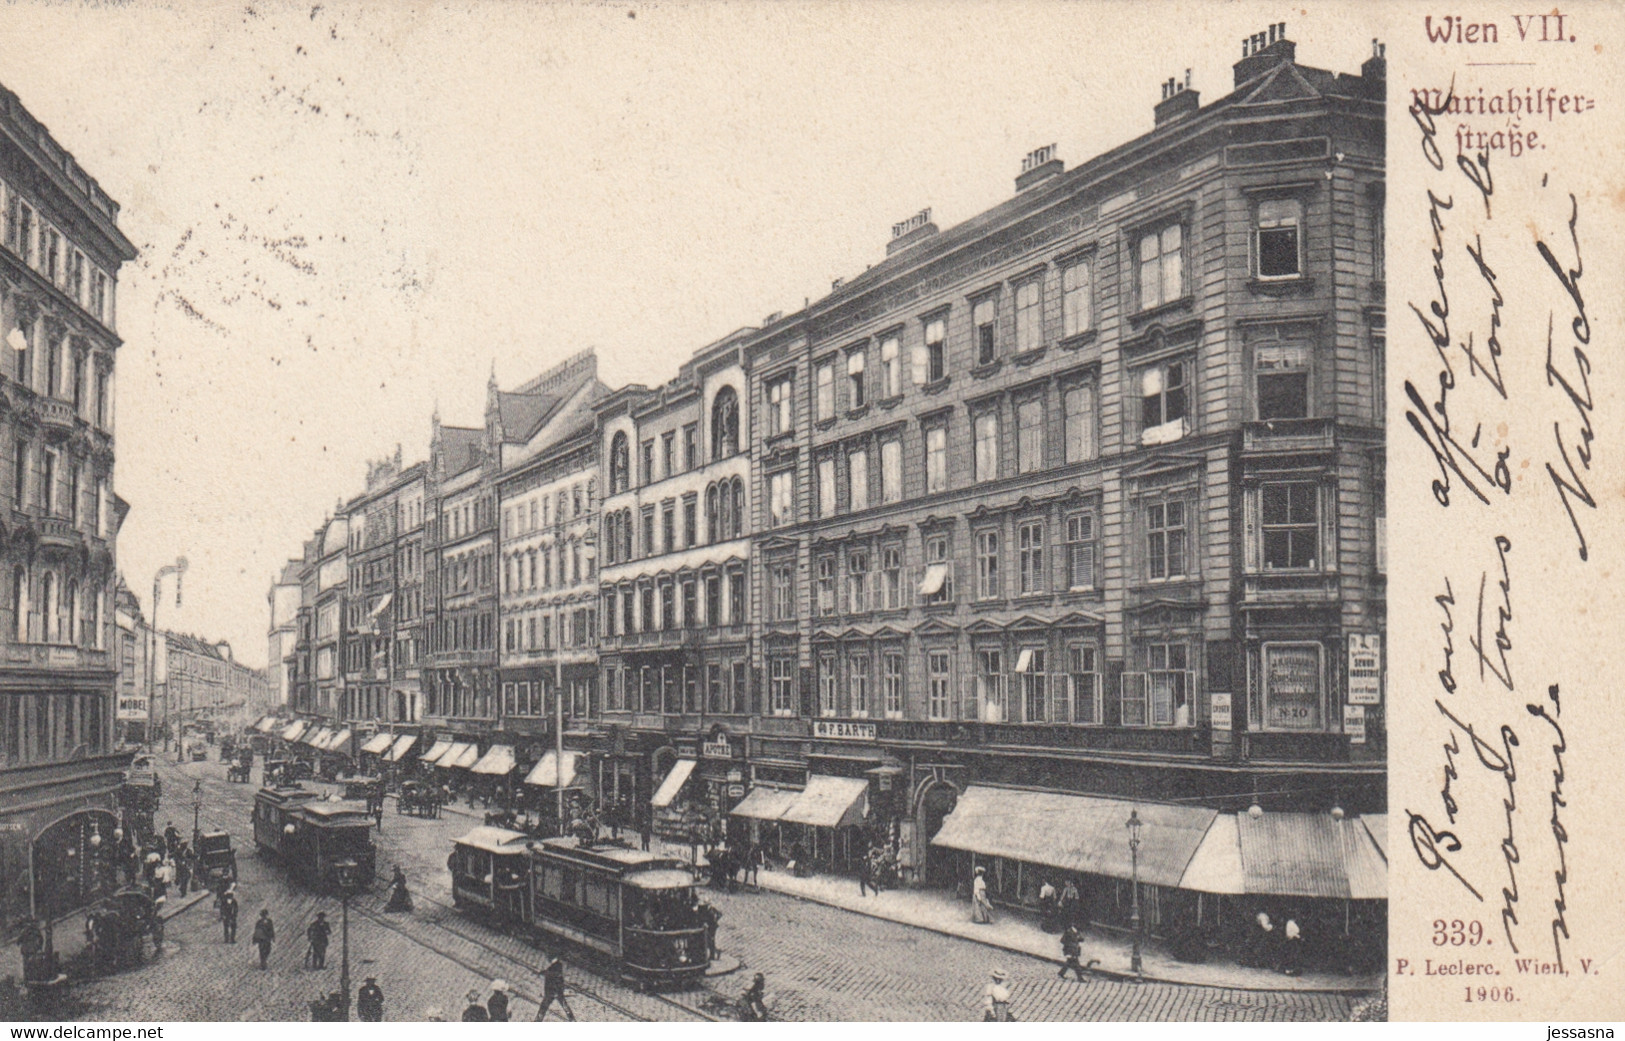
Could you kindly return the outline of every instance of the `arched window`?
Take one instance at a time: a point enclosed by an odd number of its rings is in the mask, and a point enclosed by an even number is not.
[[[717,484],[713,483],[707,488],[706,497],[706,538],[708,543],[714,543],[720,540],[722,536],[718,526],[719,521],[718,506],[719,490]]]
[[[739,449],[739,409],[737,396],[732,387],[725,386],[718,391],[712,405],[712,433],[711,456],[713,461],[723,459],[736,454]]]
[[[28,641],[28,616],[29,610],[28,587],[28,576],[24,567],[20,565],[14,568],[12,607],[15,624],[15,640],[20,643]]]
[[[744,483],[741,477],[735,477],[732,482],[732,495],[733,507],[732,512],[734,525],[732,536],[736,538],[743,536],[744,498]]]
[[[617,432],[611,440],[610,467],[611,495],[627,491],[629,487],[630,467],[629,440],[624,432]]]
[[[57,610],[57,591],[55,574],[47,570],[42,577],[42,611],[42,642],[53,643],[57,641],[59,634],[59,626]]]
[[[622,555],[622,560],[631,560],[633,552],[633,528],[631,511],[629,508],[622,511],[621,534],[623,540]]]

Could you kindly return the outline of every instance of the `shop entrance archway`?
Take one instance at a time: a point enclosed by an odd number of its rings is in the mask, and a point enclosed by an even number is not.
[[[925,865],[921,875],[926,885],[933,887],[952,887],[955,883],[948,857],[940,854],[933,855],[929,842],[941,828],[945,819],[955,808],[960,794],[959,789],[951,782],[941,778],[932,778],[922,785],[915,799],[915,863]]]

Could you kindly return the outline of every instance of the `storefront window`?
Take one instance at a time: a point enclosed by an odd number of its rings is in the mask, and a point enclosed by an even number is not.
[[[1323,686],[1322,647],[1317,643],[1274,643],[1263,646],[1264,725],[1266,729],[1285,730],[1318,730],[1323,728]]]

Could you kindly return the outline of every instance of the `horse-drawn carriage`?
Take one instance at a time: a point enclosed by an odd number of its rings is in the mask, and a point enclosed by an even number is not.
[[[161,953],[163,938],[163,922],[158,913],[159,904],[144,886],[122,888],[87,913],[85,958],[92,973],[103,974],[139,965],[146,959],[147,944],[150,939],[153,959]]]
[[[203,833],[198,840],[196,877],[207,888],[214,890],[223,884],[237,881],[237,865],[229,834],[221,831]]]
[[[154,817],[159,806],[161,794],[161,782],[152,766],[150,757],[142,755],[134,759],[119,793],[121,811],[127,822],[133,825],[137,834],[151,834],[154,829]]]
[[[208,755],[208,747],[203,741],[193,741],[190,745],[188,749],[189,758],[194,762],[198,762],[207,761]]]
[[[310,763],[298,759],[280,758],[267,758],[264,763],[262,782],[267,785],[280,784],[291,784],[301,780],[311,779],[314,772]]]
[[[227,770],[227,781],[234,783],[249,783],[253,759],[253,752],[247,748],[242,748],[239,752],[235,761],[229,763]]]
[[[409,814],[429,818],[439,818],[442,801],[440,790],[433,785],[422,781],[406,781],[402,785],[397,798],[397,811],[401,814]]]

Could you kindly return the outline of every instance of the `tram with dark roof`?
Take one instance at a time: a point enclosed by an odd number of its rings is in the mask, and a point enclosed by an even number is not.
[[[653,985],[702,977],[710,963],[706,924],[697,904],[694,875],[686,862],[608,842],[583,842],[573,836],[532,841],[521,833],[483,826],[456,840],[449,860],[454,902],[465,911],[490,920],[500,928],[530,934],[537,942],[562,939],[611,959],[627,974]]]
[[[252,818],[256,848],[282,862],[291,874],[312,886],[323,887],[336,883],[335,868],[344,864],[350,872],[347,884],[366,887],[375,879],[376,851],[372,836],[373,820],[362,803],[324,800],[317,792],[295,786],[262,788],[256,795]]]

